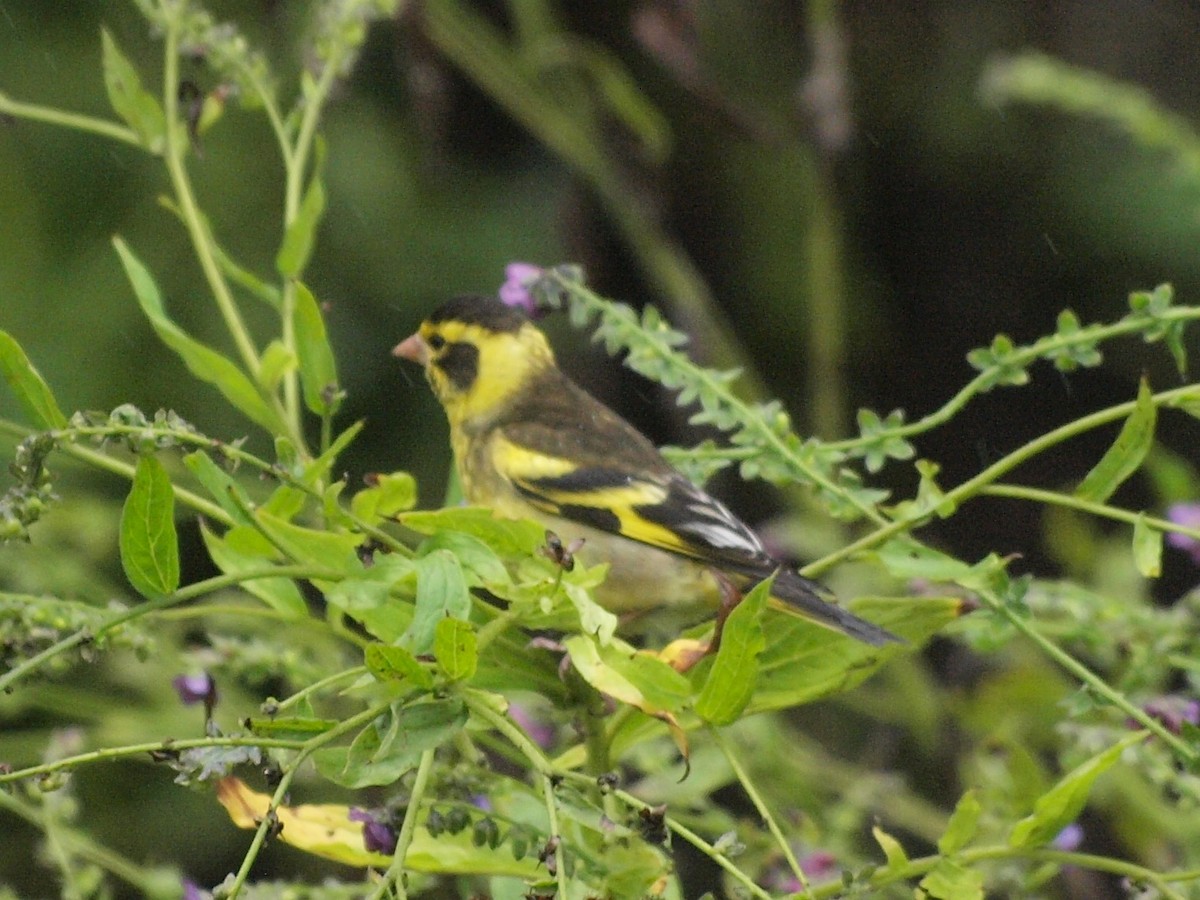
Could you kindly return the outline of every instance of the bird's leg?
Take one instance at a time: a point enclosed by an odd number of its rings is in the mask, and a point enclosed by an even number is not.
[[[720,572],[712,569],[712,574],[717,584],[720,595],[720,601],[714,623],[713,636],[705,643],[690,639],[679,639],[673,642],[660,653],[660,657],[680,673],[685,673],[706,657],[715,653],[719,650],[725,623],[728,617],[743,599],[742,594],[729,578]]]
[[[705,655],[714,654],[719,650],[725,624],[729,616],[740,603],[743,597],[740,591],[724,573],[716,570],[710,570],[717,584],[721,597],[714,625],[714,632]]]

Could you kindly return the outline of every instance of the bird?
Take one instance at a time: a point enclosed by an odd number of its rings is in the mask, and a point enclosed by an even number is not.
[[[716,643],[724,616],[741,599],[741,592],[773,576],[768,604],[875,647],[904,642],[892,633],[835,605],[827,588],[773,559],[757,535],[723,504],[672,467],[645,435],[578,385],[559,368],[546,336],[523,311],[484,295],[460,295],[440,305],[392,353],[420,365],[448,420],[452,450],[465,499],[504,518],[532,519],[575,547],[581,563],[609,562],[608,577],[595,591],[596,602],[625,621],[636,622],[644,616],[685,626],[717,616]]]

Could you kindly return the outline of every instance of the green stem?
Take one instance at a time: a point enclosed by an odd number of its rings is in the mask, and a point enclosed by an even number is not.
[[[384,712],[391,703],[382,703],[363,711],[344,721],[334,728],[305,742],[305,746],[284,770],[282,777],[272,796],[268,810],[272,812],[279,808],[287,794],[292,781],[304,762],[316,751],[335,740],[367,724]],[[263,817],[238,871],[225,896],[230,900],[235,900],[246,881],[253,865],[270,831],[272,816],[268,814]]]
[[[712,860],[735,880],[752,896],[761,900],[772,900],[771,896],[763,889],[757,885],[728,858],[723,852],[675,819],[669,816],[664,816],[663,822],[672,833],[677,835]],[[622,789],[612,789],[612,795],[630,808],[639,811],[652,811],[651,805]],[[594,779],[581,773],[563,771],[562,776],[581,785],[594,785]]]
[[[166,124],[164,158],[181,215],[192,241],[193,247],[217,305],[247,370],[257,385],[261,362],[218,263],[183,160],[187,147],[186,134],[179,121],[178,108],[178,62],[179,24],[172,12],[174,5],[163,0],[161,6],[166,22],[164,41],[163,107]]]
[[[13,100],[0,92],[0,115],[7,115],[20,119],[39,122],[93,134],[145,149],[138,134],[130,128],[115,122],[44,106],[24,103]]]
[[[1200,529],[1185,527],[1169,520],[1143,514],[1053,491],[1017,485],[993,484],[984,487],[978,492],[982,495],[1020,499],[1047,505],[1058,506],[1133,525],[1140,520],[1147,526],[1161,532],[1177,533],[1200,541]]]
[[[306,743],[298,741],[250,736],[222,736],[191,739],[170,739],[116,747],[103,748],[8,772],[0,772],[0,784],[20,781],[99,762],[108,762],[160,752],[174,752],[190,749],[225,746],[232,747],[244,746],[288,750],[303,750]]]
[[[405,815],[397,839],[393,860],[371,896],[372,900],[383,900],[387,896],[389,887],[395,886],[395,897],[399,900],[407,900],[408,896],[405,881],[404,864],[414,836],[421,805],[426,792],[434,760],[434,749],[428,749],[422,753],[420,759]]]
[[[276,711],[282,711],[291,707],[308,697],[318,693],[339,682],[353,677],[357,677],[367,673],[367,666],[358,666],[327,676],[303,688],[276,704]]]
[[[551,839],[554,843],[555,875],[558,886],[558,896],[562,898],[569,898],[567,877],[565,866],[565,856],[558,818],[557,805],[552,778],[543,774],[542,779],[543,797],[548,817]]]
[[[734,774],[770,831],[789,866],[793,874],[801,885],[805,894],[810,895],[809,883],[790,844],[764,799],[755,786],[734,750],[730,746],[723,733],[716,726],[709,725],[706,729],[729,764]]]
[[[50,659],[90,641],[126,622],[224,588],[236,586],[246,581],[273,577],[339,579],[341,575],[305,566],[265,566],[261,569],[239,573],[216,576],[180,589],[167,596],[147,601],[114,616],[94,631],[82,630],[64,638],[24,661],[0,676],[0,693],[6,689]]]
[[[1007,366],[1025,367],[1060,349],[1090,345],[1117,337],[1144,333],[1147,323],[1145,318],[1128,316],[1114,324],[1089,326],[1073,333],[1048,335],[1028,346],[1016,348],[1005,360]],[[888,437],[907,437],[923,433],[947,423],[976,396],[990,389],[998,367],[989,367],[978,374],[940,408],[922,418],[883,432]],[[1163,322],[1188,321],[1200,319],[1200,307],[1177,307],[1165,311],[1155,318]],[[829,449],[852,450],[864,443],[862,437],[827,443]]]
[[[1080,418],[1050,431],[1032,440],[944,494],[943,501],[952,508],[979,493],[989,484],[1023,463],[1052,447],[1095,428],[1106,425],[1130,415],[1136,407],[1136,401],[1127,401]],[[804,569],[806,574],[822,571],[846,559],[878,546],[893,536],[923,524],[933,514],[928,511],[921,511],[894,520],[812,563]],[[1195,395],[1196,387],[1191,385],[1154,394],[1151,399],[1155,406],[1166,407]]]

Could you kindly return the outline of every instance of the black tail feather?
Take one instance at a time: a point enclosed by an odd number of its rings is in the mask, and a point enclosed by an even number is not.
[[[892,643],[906,643],[903,639],[884,629],[854,615],[841,607],[829,602],[824,598],[830,596],[830,592],[820,584],[787,569],[780,569],[776,575],[772,590],[772,597],[780,601],[782,607],[804,618],[847,635],[871,646],[882,646]]]

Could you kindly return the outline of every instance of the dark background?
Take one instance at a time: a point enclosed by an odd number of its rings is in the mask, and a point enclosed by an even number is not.
[[[1031,106],[995,107],[980,92],[986,68],[1003,56],[1031,49],[1139,86],[1186,121],[1200,121],[1200,7],[1190,2],[846,3],[836,9],[844,42],[846,99],[833,113],[844,140],[830,140],[800,96],[813,63],[809,7],[797,3],[718,0],[706,4],[573,3],[558,11],[571,32],[606,49],[660,111],[671,131],[670,151],[651,161],[614,122],[609,146],[648,215],[691,259],[769,393],[782,399],[802,432],[837,437],[859,406],[920,416],[939,406],[974,374],[964,356],[1002,331],[1022,343],[1052,331],[1058,311],[1069,306],[1086,322],[1122,316],[1129,291],[1171,281],[1181,302],[1195,302],[1200,274],[1200,190],[1163,155],[1140,147],[1106,125]],[[351,80],[339,90],[325,119],[327,210],[307,281],[324,304],[348,397],[343,421],[365,416],[369,425],[345,461],[352,474],[403,468],[418,474],[425,504],[439,502],[448,462],[442,417],[420,378],[388,354],[431,308],[455,292],[496,290],[506,261],[582,262],[599,293],[675,310],[586,184],[436,53],[414,6],[401,21],[375,27]],[[157,160],[96,137],[26,122],[0,124],[0,326],[18,338],[68,410],[172,407],[209,434],[234,439],[248,428],[194,382],[144,322],[110,245],[121,234],[155,272],[176,320],[198,337],[226,346],[181,228],[155,201],[167,183]],[[100,74],[100,24],[108,27],[151,85],[160,70],[159,49],[130,5],[93,0],[65,3],[0,0],[0,90],[17,99],[110,117]],[[990,393],[918,445],[950,485],[1051,427],[1133,395],[1143,372],[1159,390],[1179,383],[1166,351],[1131,341],[1111,347],[1103,372],[1063,375],[1039,365],[1030,386]],[[280,236],[281,177],[262,117],[231,107],[191,166],[200,199],[218,234],[246,265],[269,276]],[[560,321],[547,324],[567,369],[664,443],[694,439],[658,389],[629,375]],[[1054,575],[1059,561],[1040,543],[1041,511],[1032,505],[981,501],[929,534],[966,558],[1020,552],[1026,570]],[[292,1],[212,3],[267,51],[289,87],[309,6]],[[810,366],[809,337],[829,314],[844,324],[847,340],[832,362],[845,384],[822,422],[813,421],[812,404],[823,388]],[[1112,438],[1110,430],[1073,443],[1020,473],[1028,483],[1060,489],[1080,479]],[[804,243],[818,226],[832,229],[843,291],[832,308],[814,300]],[[762,521],[783,508],[774,494],[723,483],[746,518]],[[684,59],[652,50],[655,23],[683,20],[691,37]],[[1193,457],[1198,428],[1181,414],[1165,418],[1161,437],[1179,455]],[[1173,597],[1193,582],[1181,557],[1169,556],[1160,594]],[[881,479],[904,494],[916,486],[904,468]],[[99,478],[94,489],[117,499],[124,486]],[[1151,505],[1156,498],[1133,487],[1120,499]],[[189,76],[208,89],[213,78],[199,62]],[[18,417],[8,397],[0,394],[0,415]],[[503,7],[485,7],[495,24],[504,24]]]

